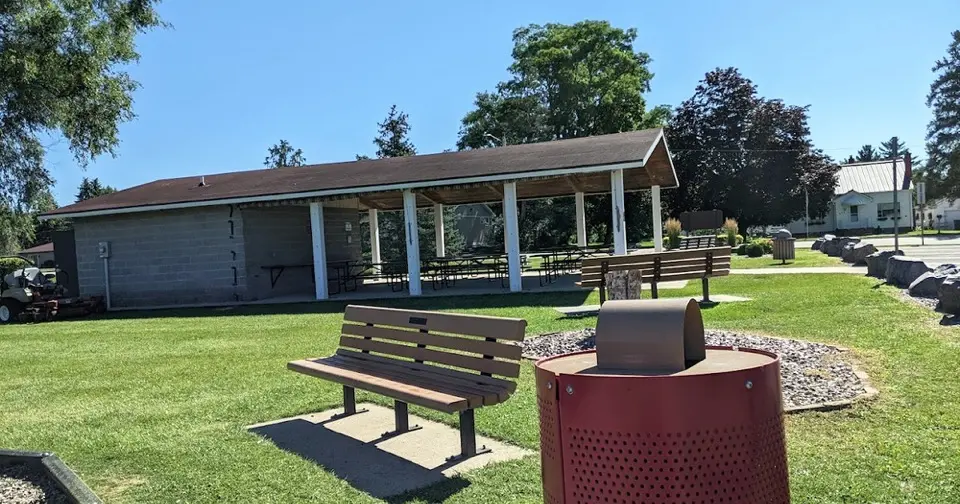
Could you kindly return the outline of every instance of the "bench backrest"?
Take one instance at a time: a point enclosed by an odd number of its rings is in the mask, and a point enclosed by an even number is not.
[[[519,376],[519,366],[522,350],[519,346],[498,341],[521,341],[524,337],[526,320],[518,319],[350,305],[345,310],[340,347],[393,358],[410,359],[416,362],[437,364],[459,368],[458,370],[490,376],[496,375],[515,378]]]
[[[669,281],[701,278],[705,276],[724,276],[729,274],[731,253],[731,247],[714,247],[701,249],[667,251],[663,252],[646,252],[628,255],[592,258],[584,259],[581,271],[581,286],[591,288],[600,287],[604,271],[641,270],[644,281]]]
[[[684,250],[706,248],[711,248],[716,246],[716,236],[705,235],[703,236],[683,237],[680,242],[679,249]]]

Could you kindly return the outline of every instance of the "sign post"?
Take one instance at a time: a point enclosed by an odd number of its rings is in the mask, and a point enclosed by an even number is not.
[[[916,192],[917,202],[920,209],[920,213],[921,233],[921,245],[924,245],[924,208],[926,196],[925,191],[925,182],[918,182],[915,187],[916,187]]]

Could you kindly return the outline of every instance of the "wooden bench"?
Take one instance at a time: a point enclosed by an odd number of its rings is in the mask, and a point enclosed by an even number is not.
[[[685,250],[707,248],[712,248],[716,247],[716,236],[708,235],[699,236],[683,237],[682,236],[678,250]]]
[[[381,439],[398,435],[419,428],[409,426],[407,411],[408,403],[448,413],[460,413],[461,457],[469,457],[487,450],[482,447],[477,450],[474,421],[474,409],[503,402],[516,390],[516,383],[509,378],[518,378],[522,351],[519,346],[498,341],[522,341],[527,321],[517,319],[349,305],[345,311],[339,348],[334,356],[288,362],[290,370],[343,384],[344,413],[338,417],[356,414],[355,387],[395,399],[395,430],[384,434]]]
[[[658,297],[658,282],[694,279],[702,279],[703,301],[709,303],[709,278],[729,275],[731,254],[731,247],[714,247],[702,249],[665,251],[661,252],[645,252],[636,254],[584,259],[581,274],[581,286],[588,288],[600,288],[601,304],[606,300],[606,272],[611,271],[640,269],[644,282],[650,284],[653,299]]]

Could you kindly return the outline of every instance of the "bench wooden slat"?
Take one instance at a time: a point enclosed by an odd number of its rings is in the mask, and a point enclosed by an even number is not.
[[[443,368],[431,365],[409,361],[402,361],[376,355],[363,353],[347,349],[341,348],[337,350],[337,354],[360,360],[393,364],[416,371],[439,375],[445,380],[460,381],[488,385],[498,389],[503,389],[507,394],[501,397],[501,401],[506,399],[508,395],[516,390],[516,382],[495,377],[469,373],[449,368]]]
[[[368,374],[397,381],[426,389],[465,398],[470,408],[474,408],[499,402],[499,395],[497,391],[477,385],[471,386],[457,382],[440,380],[437,376],[427,373],[418,373],[414,371],[386,363],[375,363],[339,355],[324,360],[330,364],[339,368]]]
[[[675,250],[659,252],[647,251],[626,255],[622,255],[592,258],[583,259],[583,267],[594,266],[599,266],[601,262],[606,261],[611,265],[621,263],[653,263],[654,257],[661,256],[661,261],[700,258],[705,258],[708,252],[712,252],[714,257],[727,256],[731,256],[731,247],[720,247],[686,250]]]
[[[701,276],[705,273],[707,267],[703,264],[698,265],[674,266],[665,266],[661,267],[661,279],[668,275],[679,273],[700,272]],[[597,280],[601,279],[601,274],[598,270],[597,272],[583,273],[581,276],[582,281]],[[644,280],[652,278],[653,272],[653,267],[634,268],[621,268],[633,270],[637,269],[641,270]],[[713,272],[730,268],[730,262],[725,262],[721,263],[715,263],[712,268]],[[620,268],[615,269],[611,268],[612,272],[622,269]]]
[[[449,376],[438,372],[443,369],[435,366],[425,365],[426,369],[420,369],[407,366],[408,361],[385,358],[379,361],[373,361],[363,358],[371,354],[356,353],[357,357],[342,353],[337,353],[338,357],[355,365],[365,367],[372,366],[385,372],[398,377],[405,376],[428,388],[439,387],[447,387],[460,394],[477,398],[478,405],[492,405],[501,402],[510,396],[511,390],[499,385],[481,382],[471,378],[481,375],[472,375],[464,373],[462,377]]]
[[[522,349],[516,345],[459,337],[433,334],[387,327],[345,324],[342,328],[342,333],[347,335],[394,340],[426,345],[432,347],[438,347],[515,360],[520,360],[522,356]]]
[[[381,378],[360,372],[342,369],[321,360],[299,360],[288,363],[288,369],[309,375],[322,378],[349,386],[388,396],[406,402],[449,413],[453,413],[469,409],[468,401],[464,398],[427,389],[385,378]]]
[[[639,269],[652,268],[654,261],[645,259],[632,262],[620,261],[607,263],[610,271],[634,269]],[[661,260],[662,267],[670,266],[691,265],[705,265],[705,258],[673,259],[668,257]],[[584,265],[581,269],[581,273],[599,273],[602,268],[601,262],[594,264]],[[713,257],[714,263],[731,262],[731,255],[719,255]]]
[[[454,314],[428,311],[420,311],[350,305],[345,310],[344,321],[420,329],[426,329],[431,332],[440,332],[518,341],[523,339],[526,326],[526,320],[483,316]]]
[[[360,338],[344,335],[340,340],[341,346],[385,354],[410,358],[427,362],[433,362],[502,376],[519,377],[519,363],[508,362],[456,354],[424,348],[420,348]]]
[[[676,273],[664,275],[661,275],[660,282],[686,280],[700,279],[704,276],[702,272],[698,271],[699,272],[681,273]],[[580,286],[586,288],[596,288],[600,286],[600,280],[598,278],[592,280],[580,282]],[[730,274],[730,269],[722,269],[720,270],[715,270],[711,273],[710,278],[726,276]],[[646,278],[643,279],[646,283]]]

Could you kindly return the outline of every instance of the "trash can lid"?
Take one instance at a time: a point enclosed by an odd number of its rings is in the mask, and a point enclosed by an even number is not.
[[[779,359],[777,355],[762,350],[725,347],[707,347],[705,358],[680,371],[672,372],[645,371],[601,368],[597,366],[597,355],[595,350],[566,354],[540,360],[535,364],[539,368],[557,374],[599,375],[612,377],[661,378],[671,376],[682,376],[720,374],[761,367]]]
[[[775,238],[780,239],[785,239],[792,238],[792,234],[789,230],[785,229],[780,229],[774,234]]]

